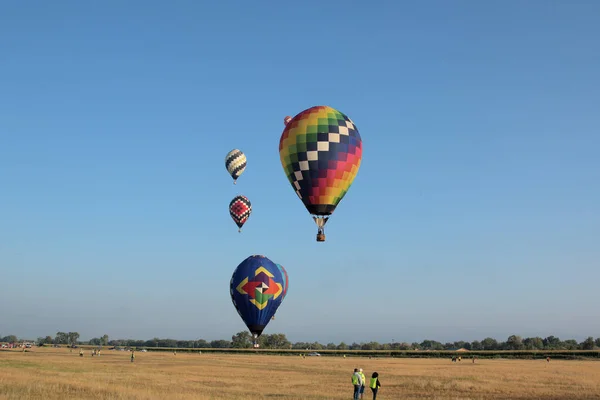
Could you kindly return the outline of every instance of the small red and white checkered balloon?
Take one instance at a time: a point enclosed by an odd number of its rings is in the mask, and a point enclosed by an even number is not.
[[[248,198],[242,195],[239,195],[230,201],[229,209],[230,215],[238,227],[240,233],[242,227],[246,222],[251,214],[252,208],[251,203]]]

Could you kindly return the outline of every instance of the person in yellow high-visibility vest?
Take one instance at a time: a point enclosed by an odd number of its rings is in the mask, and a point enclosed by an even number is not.
[[[352,377],[352,383],[354,387],[354,391],[353,398],[355,400],[359,400],[360,393],[360,389],[363,383],[362,378],[358,370],[358,369],[355,368]]]
[[[360,367],[359,372],[360,376],[361,374],[362,382],[360,390],[360,400],[362,400],[363,399],[366,382],[366,378],[363,372],[363,369],[361,368]]]
[[[378,377],[379,376],[377,372],[373,372],[372,377],[370,380],[370,385],[369,385],[373,393],[373,400],[376,400],[378,390],[381,385],[379,380]]]

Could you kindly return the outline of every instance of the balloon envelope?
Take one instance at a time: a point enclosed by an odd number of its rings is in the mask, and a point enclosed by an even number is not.
[[[283,297],[284,299],[287,294],[288,286],[288,277],[287,272],[283,266],[279,264],[276,264],[276,265],[279,269],[282,275],[283,279]]]
[[[229,205],[229,209],[230,215],[240,230],[245,223],[248,219],[252,211],[251,203],[247,197],[239,195],[232,199]]]
[[[285,117],[284,118],[284,125],[287,125],[292,119],[292,117],[291,116],[287,116]]]
[[[228,172],[234,180],[234,185],[239,177],[244,171],[246,167],[247,163],[247,159],[243,152],[237,149],[233,149],[227,154],[225,158],[225,165]]]
[[[258,255],[253,255],[241,262],[234,271],[230,283],[230,293],[234,306],[255,339],[259,337],[283,301],[284,279],[277,265],[266,257]]]
[[[280,138],[279,149],[281,163],[288,180],[319,228],[316,241],[324,241],[323,227],[349,189],[357,174],[362,160],[362,142],[358,129],[349,117],[339,111],[327,106],[316,106],[303,111],[294,117],[285,127]]]

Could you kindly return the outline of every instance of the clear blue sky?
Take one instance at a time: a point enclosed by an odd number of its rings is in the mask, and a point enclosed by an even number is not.
[[[59,1],[0,2],[0,335],[35,337],[63,331],[79,331],[83,340],[106,333],[112,338],[224,339],[246,328],[231,303],[227,286],[235,266],[251,254],[263,254],[287,267],[290,279],[289,294],[265,333],[283,332],[293,341],[369,341],[474,340],[490,336],[505,340],[509,334],[573,337],[600,336],[600,188],[600,31],[598,2],[494,1],[363,2],[357,7],[346,1],[288,3],[281,2],[121,1]],[[315,105],[329,105],[347,114],[358,125],[364,144],[363,164],[353,185],[327,225],[326,243],[315,243],[316,227],[284,176],[277,149],[285,117]],[[227,205],[236,194],[245,194],[253,203],[253,214],[240,235],[228,214]],[[236,147],[248,156],[248,167],[235,187],[224,166],[224,155]]]

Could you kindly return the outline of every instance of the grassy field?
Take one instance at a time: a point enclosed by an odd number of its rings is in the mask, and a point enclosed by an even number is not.
[[[448,359],[420,359],[313,357],[223,354],[155,353],[136,353],[135,363],[130,363],[130,353],[104,350],[100,357],[91,357],[89,349],[83,358],[79,357],[78,350],[43,348],[34,348],[24,353],[18,350],[0,351],[0,399],[237,399],[352,399],[352,387],[350,379],[353,368],[362,367],[369,378],[374,370],[379,372],[382,386],[377,399],[600,399],[600,361],[589,361],[495,360],[479,360],[474,364],[469,360],[453,363]],[[370,389],[366,388],[365,399],[371,399]]]

